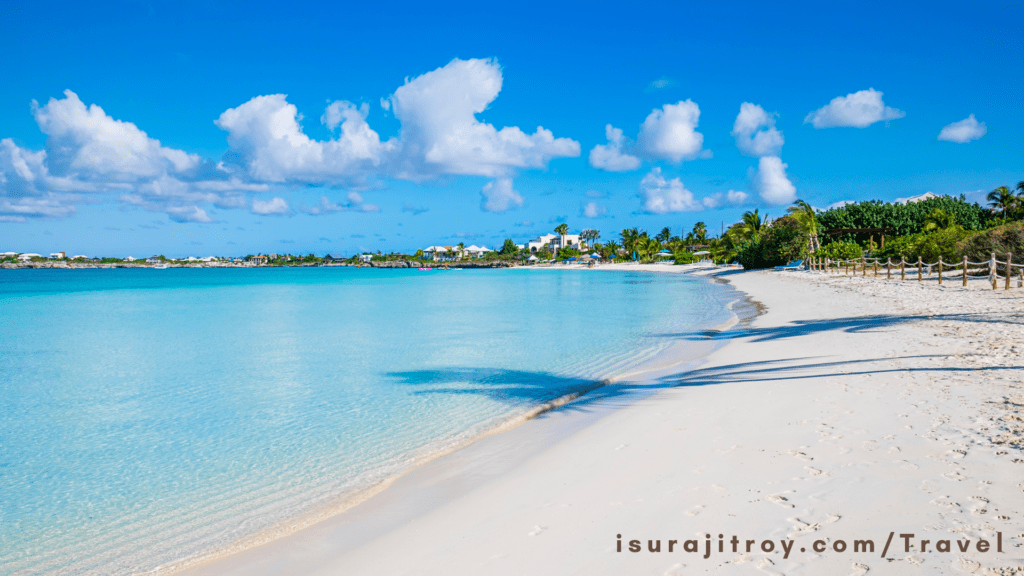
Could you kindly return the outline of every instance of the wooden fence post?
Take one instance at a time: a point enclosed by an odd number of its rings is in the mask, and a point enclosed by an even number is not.
[[[938,259],[938,285],[942,285],[943,278],[942,280],[943,265],[943,262],[941,254]]]
[[[891,257],[887,258],[886,272],[886,276],[887,280],[891,279],[891,265],[892,267]]]
[[[900,268],[901,277],[901,281],[905,281],[905,263],[906,265],[905,259],[902,255],[901,257]]]
[[[878,275],[878,260],[879,259],[875,258],[873,264],[874,276],[877,277]]]
[[[968,261],[966,256],[964,256],[962,264],[963,266],[963,272],[962,283],[963,287],[967,287],[968,273],[967,267],[968,265]]]
[[[989,262],[990,274],[990,281],[992,285],[992,289],[995,290],[997,289],[996,264],[996,260],[995,253],[991,253],[991,257]]]
[[[1005,290],[1010,290],[1010,280],[1012,272],[1012,253],[1008,252],[1007,255],[1006,267],[1005,284]]]
[[[919,282],[921,282],[923,278],[922,277],[922,258],[920,255],[917,262],[918,278]]]
[[[862,266],[862,276],[866,276],[866,259],[863,255],[862,258],[861,262]]]

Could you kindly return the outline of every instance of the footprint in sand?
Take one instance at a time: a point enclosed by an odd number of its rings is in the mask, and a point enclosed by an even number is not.
[[[983,502],[988,503],[990,500],[986,498],[981,496],[974,496],[970,499]]]
[[[952,563],[953,568],[965,572],[972,573],[976,571],[981,567],[980,563],[974,561],[966,558],[960,557]]]
[[[829,514],[826,522],[829,523],[834,523],[840,520],[841,516],[838,514]]]
[[[820,470],[813,468],[814,467],[805,466],[804,468],[810,472],[812,476],[828,476],[829,474]]]
[[[903,460],[899,461],[894,461],[894,463],[899,465],[901,469],[910,470],[915,470],[919,468],[919,466],[913,463]]]
[[[924,563],[924,559],[918,556],[911,555],[905,558],[906,562],[916,565],[920,565]]]
[[[723,492],[727,490],[725,487],[719,485],[713,484],[710,486],[717,492]]]
[[[737,564],[742,564],[748,562],[752,559],[750,554],[743,554],[730,561],[730,563]]]
[[[530,536],[536,536],[540,534],[547,529],[544,527],[538,525],[533,528],[534,529],[527,534]]]
[[[894,453],[899,453],[900,451],[901,450],[897,447],[895,446],[891,446],[888,452],[891,454]]]
[[[858,563],[854,563],[852,566],[853,571],[850,576],[862,576],[870,570],[868,566]]]
[[[1001,515],[997,517],[997,518],[1002,521],[1007,521],[1011,520],[1011,517],[1003,515]]]
[[[813,460],[813,457],[808,457],[805,453],[795,450],[788,450],[785,454],[791,455],[797,458],[802,460],[809,461]]]
[[[695,516],[699,514],[701,509],[705,508],[704,507],[703,505],[698,505],[691,509],[684,512],[688,516]]]
[[[766,500],[787,508],[794,508],[793,504],[789,503],[787,498],[781,495],[782,494],[789,493],[788,491],[780,494],[771,495],[766,496]]]
[[[795,531],[787,535],[787,538],[794,539],[807,534],[815,532],[821,529],[821,524],[819,523],[809,524],[802,521],[797,518],[790,518],[786,520],[795,524],[794,525]]]
[[[870,440],[864,442],[864,448],[869,451],[873,451],[877,449],[878,445],[876,441]]]

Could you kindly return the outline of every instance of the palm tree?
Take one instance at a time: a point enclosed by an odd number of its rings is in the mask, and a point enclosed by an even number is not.
[[[585,229],[580,233],[580,237],[589,247],[592,241],[596,241],[600,237],[600,233],[596,230],[592,229]]]
[[[668,240],[671,236],[671,231],[669,227],[665,227],[654,237],[660,242],[664,242]]]
[[[787,210],[790,215],[798,224],[802,232],[808,236],[808,252],[814,254],[820,247],[818,240],[818,223],[814,209],[810,204],[805,201],[797,199]]]
[[[641,232],[636,228],[629,229],[624,229],[619,233],[622,241],[622,247],[626,250],[628,254],[632,254],[636,250],[637,240],[641,237]]]
[[[603,257],[607,258],[611,256],[618,256],[620,247],[614,240],[608,242],[603,245],[601,253]]]
[[[654,258],[661,248],[661,243],[656,236],[655,238],[645,238],[644,241],[640,242],[640,248],[642,251],[642,257],[648,259]]]
[[[464,242],[461,242],[457,245],[458,249],[458,260],[461,260],[463,257],[465,245]]]
[[[707,236],[707,227],[705,223],[699,221],[693,226],[692,233],[695,240],[701,243],[705,243]]]
[[[554,228],[554,232],[559,235],[562,236],[566,235],[568,231],[568,224],[563,223]]]
[[[741,221],[733,225],[728,229],[727,234],[731,234],[733,241],[737,243],[753,240],[759,237],[761,232],[767,223],[768,219],[767,215],[762,219],[759,214],[757,208],[752,212],[748,211],[743,214]]]
[[[1007,186],[999,186],[988,194],[987,198],[992,208],[1001,210],[1004,219],[1008,210],[1014,208],[1020,199],[1012,193]]]

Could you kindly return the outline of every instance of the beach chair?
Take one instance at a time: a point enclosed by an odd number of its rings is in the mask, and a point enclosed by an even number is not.
[[[774,270],[797,270],[803,268],[803,260],[799,260],[790,263],[784,266],[776,266]]]

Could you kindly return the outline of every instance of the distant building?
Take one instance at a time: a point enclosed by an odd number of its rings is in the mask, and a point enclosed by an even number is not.
[[[257,265],[264,265],[268,262],[268,257],[264,255],[259,255],[255,256],[249,257],[248,261]]]
[[[128,256],[123,259],[127,262],[133,262],[137,260],[135,258],[131,256]]]
[[[344,256],[340,254],[327,254],[324,258],[324,263],[330,263],[336,261],[341,261],[346,260]]]
[[[587,246],[586,242],[581,240],[580,236],[567,234],[565,235],[547,234],[526,243],[526,249],[533,253],[535,253],[546,247],[554,253],[563,248],[568,248],[581,249]]]
[[[924,201],[929,199],[936,198],[940,197],[930,191],[920,195],[907,198],[899,198],[894,201],[894,203],[904,204],[915,203]]]
[[[432,259],[434,261],[448,261],[456,259],[457,247],[449,246],[431,246],[423,250],[425,257]]]
[[[365,253],[367,254],[360,254],[358,257],[361,262],[368,263],[372,261],[373,255],[374,254]]]
[[[50,254],[49,258],[55,260],[64,259],[66,256],[65,252],[61,251],[60,252],[52,253]]]
[[[465,253],[469,254],[473,258],[481,258],[490,252],[494,251],[485,247],[480,247],[473,245],[472,246],[465,248]]]
[[[23,253],[18,256],[18,260],[23,261],[27,261],[33,258],[42,258],[41,254],[29,253]]]
[[[162,262],[164,260],[159,256],[153,256],[146,259],[146,263],[149,264],[158,264]]]

